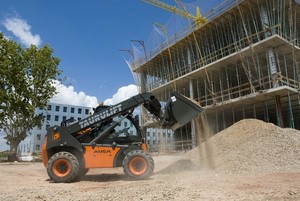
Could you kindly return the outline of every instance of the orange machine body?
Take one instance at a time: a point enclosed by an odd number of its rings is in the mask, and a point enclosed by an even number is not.
[[[115,147],[114,149],[110,146],[96,146],[93,150],[92,146],[85,146],[85,152],[83,156],[84,156],[85,162],[85,167],[86,169],[93,168],[110,168],[114,167],[114,163],[117,156],[117,155],[121,149],[119,147]]]

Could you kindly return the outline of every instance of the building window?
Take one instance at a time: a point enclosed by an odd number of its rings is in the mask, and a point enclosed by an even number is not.
[[[55,115],[55,121],[59,121],[59,116],[57,115]]]
[[[82,119],[79,117],[78,120],[79,121]]]
[[[41,134],[37,134],[36,140],[39,140],[40,142],[41,138]]]
[[[47,124],[46,126],[46,130],[51,126]]]
[[[89,109],[85,109],[85,114],[88,115],[89,113]]]
[[[47,115],[47,120],[51,120],[51,115]]]
[[[40,145],[36,145],[36,150],[39,151],[40,149]]]
[[[59,111],[60,110],[60,106],[56,106],[55,111]]]
[[[67,117],[65,116],[63,116],[63,121],[65,121]]]
[[[71,111],[71,113],[74,113],[74,109],[75,110],[72,106]]]
[[[127,122],[125,120],[124,125],[124,127],[127,128]]]
[[[47,110],[50,110],[51,112],[52,106],[50,105],[49,104]]]
[[[67,107],[63,107],[63,112],[67,112]]]
[[[81,114],[82,113],[82,109],[80,108],[78,108],[78,114]]]
[[[150,137],[150,132],[147,132],[147,137]]]

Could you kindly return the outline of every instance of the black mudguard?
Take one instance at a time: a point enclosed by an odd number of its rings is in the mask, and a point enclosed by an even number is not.
[[[50,127],[47,131],[47,145],[46,147],[47,151],[53,149],[51,148],[66,147],[70,147],[74,148],[80,152],[81,154],[83,151],[83,147],[81,143],[75,138],[71,135],[68,129],[68,127],[60,126],[53,126],[55,127]]]

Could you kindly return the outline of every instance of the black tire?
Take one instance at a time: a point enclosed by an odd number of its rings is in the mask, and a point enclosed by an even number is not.
[[[78,176],[79,172],[79,163],[76,157],[72,154],[68,152],[58,152],[51,157],[48,162],[47,168],[47,172],[50,178],[56,183],[69,183],[75,181]]]
[[[152,174],[154,170],[154,162],[150,154],[141,150],[133,150],[126,155],[123,161],[123,169],[124,173],[131,177],[135,179],[145,179],[149,178]]]

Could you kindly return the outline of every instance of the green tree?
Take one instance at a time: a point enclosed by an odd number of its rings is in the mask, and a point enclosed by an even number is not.
[[[45,108],[50,98],[52,98],[56,93],[56,89],[53,84],[56,79],[57,81],[61,72],[58,68],[60,60],[53,56],[53,50],[48,45],[38,48],[33,45],[28,48],[23,48],[15,42],[4,37],[4,36],[0,31],[0,127],[6,134],[7,144],[10,145],[10,150],[16,154],[18,145],[26,138],[29,130],[36,126],[41,126],[44,120],[42,116],[35,114],[35,108]]]

